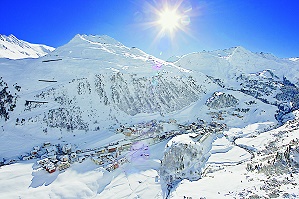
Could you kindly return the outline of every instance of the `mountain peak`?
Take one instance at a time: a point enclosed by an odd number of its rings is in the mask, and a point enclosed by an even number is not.
[[[10,42],[11,43],[15,43],[19,45],[22,44],[24,45],[26,42],[23,41],[18,39],[12,34],[8,35],[10,36],[2,35],[0,35],[2,41]]]
[[[294,57],[296,58],[289,58],[290,61],[294,61],[295,62],[299,61],[299,57]]]
[[[75,43],[81,42],[83,41],[88,42],[92,44],[107,44],[123,46],[120,42],[111,37],[107,35],[90,35],[82,34],[78,34],[68,43],[70,43],[77,42]]]
[[[239,53],[244,54],[252,54],[252,52],[241,46],[235,46],[237,47],[232,47],[227,50],[232,56],[237,53],[237,54],[241,54]]]
[[[242,51],[247,51],[247,49],[246,49],[242,46],[233,46],[235,47],[231,47],[230,49]]]
[[[148,59],[149,55],[140,50],[136,48],[130,48],[125,46],[121,43],[113,38],[106,35],[84,35],[78,34],[73,37],[73,39],[66,44],[56,49],[55,54],[61,56],[75,58],[81,58],[93,60],[100,60],[104,61],[111,62],[116,59],[119,61],[122,60],[121,62],[128,62],[128,60],[132,60],[135,63],[137,60],[142,61],[138,64],[142,63]]]
[[[19,39],[12,34],[8,35],[10,36],[2,35],[0,33],[0,58],[18,59],[27,58],[37,58],[45,55],[54,50],[54,48],[44,45],[36,44],[32,44],[28,42]]]
[[[10,34],[8,37],[8,38],[18,40],[13,34]]]

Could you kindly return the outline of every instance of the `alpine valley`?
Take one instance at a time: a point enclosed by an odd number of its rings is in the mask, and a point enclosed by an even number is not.
[[[56,49],[42,45],[37,46],[20,40],[13,36],[1,36],[0,40],[0,101],[0,198],[174,198],[194,199],[213,198],[299,198],[299,58],[282,59],[268,53],[253,53],[240,46],[224,50],[206,51],[188,54],[171,61],[165,61],[149,55],[135,47],[127,47],[109,36],[77,35],[67,44]]]

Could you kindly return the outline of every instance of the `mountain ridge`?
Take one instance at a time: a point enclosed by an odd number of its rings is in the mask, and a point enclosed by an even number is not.
[[[0,58],[18,59],[29,58],[37,58],[45,55],[54,50],[55,48],[51,47],[41,44],[32,44],[28,42],[21,40],[17,38],[14,35],[10,34],[9,36],[1,35],[0,33]]]

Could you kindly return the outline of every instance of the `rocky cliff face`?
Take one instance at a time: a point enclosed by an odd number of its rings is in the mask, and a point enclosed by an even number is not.
[[[28,111],[34,111],[38,112],[38,110],[49,107],[48,103],[56,104],[57,108],[52,108],[48,110],[43,114],[37,117],[44,122],[50,127],[59,127],[71,130],[78,129],[90,130],[89,127],[95,128],[93,124],[98,120],[114,118],[116,121],[119,116],[111,110],[122,112],[122,113],[131,116],[143,113],[146,114],[158,113],[161,115],[181,110],[182,109],[197,101],[204,93],[205,86],[199,85],[191,76],[187,77],[177,77],[167,73],[156,74],[155,76],[147,78],[130,74],[115,73],[110,75],[100,74],[96,74],[90,78],[86,78],[74,79],[70,82],[64,85],[60,85],[57,87],[42,91],[34,96],[34,102],[28,103],[25,108]],[[101,114],[102,111],[106,112],[108,109],[110,113]],[[38,102],[48,102],[43,104]],[[85,101],[89,105],[84,104]]]

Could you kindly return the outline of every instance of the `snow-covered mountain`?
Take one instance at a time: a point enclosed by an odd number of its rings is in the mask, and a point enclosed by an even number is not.
[[[298,191],[286,188],[298,182],[297,152],[298,147],[297,112],[299,108],[299,91],[298,86],[299,62],[292,60],[278,58],[271,54],[253,53],[241,47],[237,47],[209,52],[192,53],[168,62],[158,59],[136,48],[129,48],[109,36],[83,35],[76,35],[69,43],[38,59],[0,60],[0,119],[1,123],[0,136],[0,174],[6,180],[0,180],[0,187],[14,186],[18,192],[12,192],[0,188],[0,194],[5,198],[25,197],[88,198],[92,197],[107,198],[142,198],[225,197],[232,198],[244,193],[244,197],[251,197],[254,187],[263,189],[255,196],[283,195],[282,191],[290,197],[299,196]],[[268,188],[272,181],[258,181],[269,170],[281,169],[284,181],[289,171],[293,177],[274,193]],[[196,187],[203,182],[216,184],[203,186],[212,193],[204,192],[204,187],[199,193]],[[237,176],[245,173],[248,182],[239,187],[239,180]],[[232,177],[232,186],[221,186],[221,179]],[[258,170],[260,162],[265,166],[263,171]],[[271,173],[271,180],[277,177],[278,173]],[[288,154],[280,158],[276,154]],[[283,142],[282,136],[289,136]],[[265,162],[265,158],[273,163]]]
[[[6,36],[0,34],[0,58],[18,59],[29,58],[36,58],[41,57],[56,49],[55,48],[40,44],[32,44],[22,40],[20,40],[13,35]]]

